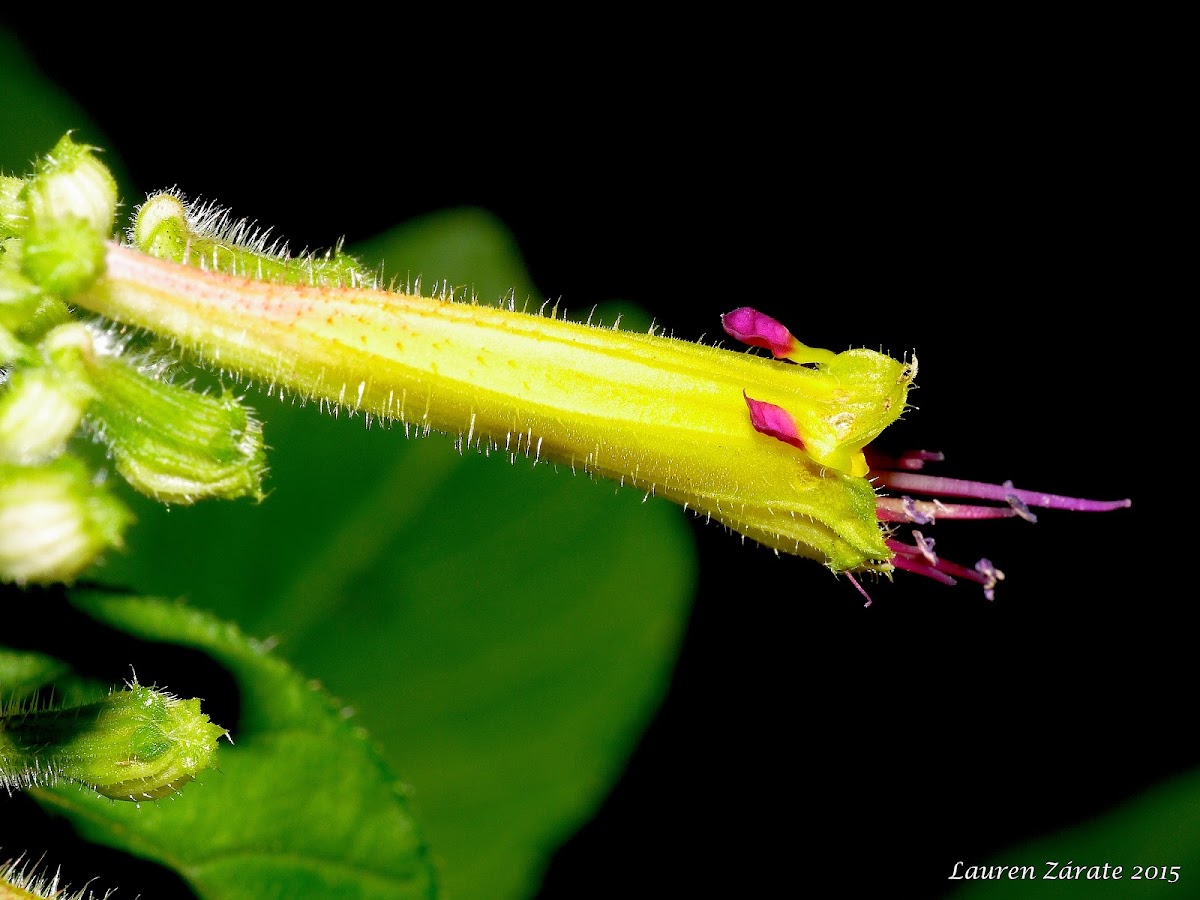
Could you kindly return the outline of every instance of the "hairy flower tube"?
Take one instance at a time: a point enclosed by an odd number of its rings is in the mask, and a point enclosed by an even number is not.
[[[265,384],[270,393],[294,395],[414,428],[456,434],[464,446],[548,459],[660,495],[776,550],[813,558],[839,573],[910,571],[945,582],[962,575],[990,587],[1001,575],[987,563],[970,570],[935,558],[931,542],[916,535],[912,544],[897,539],[894,523],[1021,514],[1037,504],[1084,510],[1128,506],[1128,502],[1094,503],[887,470],[865,448],[903,411],[917,365],[864,349],[835,353],[803,346],[775,319],[745,307],[723,317],[727,334],[771,352],[775,359],[649,334],[630,333],[501,307],[381,289],[341,255],[293,260],[198,219],[174,194],[164,194],[145,203],[131,231],[133,245],[107,244],[104,273],[74,302],[111,319],[155,333],[217,368]],[[912,454],[894,462],[900,470],[916,470],[931,454]],[[1001,500],[998,508],[947,502],[949,496]],[[929,495],[929,500],[906,500],[905,493]],[[879,496],[880,487],[903,496]]]

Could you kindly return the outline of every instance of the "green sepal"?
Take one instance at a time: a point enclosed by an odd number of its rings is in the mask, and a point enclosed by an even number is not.
[[[129,234],[130,242],[144,253],[162,259],[273,283],[333,286],[375,286],[375,275],[365,270],[357,259],[336,248],[317,254],[291,255],[284,244],[268,243],[267,235],[244,221],[231,219],[225,210],[210,206],[192,210],[174,192],[160,192],[149,197],[136,212]]]
[[[21,258],[21,273],[42,289],[61,298],[68,299],[90,286],[104,272],[105,239],[90,223],[81,218],[69,217],[44,222],[40,220],[32,221],[25,230]]]
[[[118,472],[138,491],[163,503],[188,504],[207,498],[263,497],[262,482],[266,467],[261,424],[241,401],[228,392],[216,397],[152,378],[119,358],[97,356],[88,362],[89,375],[99,394],[90,409],[88,419],[100,440],[108,446]]]
[[[182,700],[165,692],[135,683],[96,702],[68,708],[27,710],[0,717],[0,785],[10,789],[70,780],[86,785],[105,797],[120,800],[153,800],[169,795],[212,764],[218,740],[228,733],[201,712],[199,699]]]
[[[15,265],[0,265],[0,326],[16,331],[25,327],[35,318],[44,298],[44,294],[38,286],[20,274]],[[15,261],[15,257],[8,257],[4,262]],[[19,247],[14,246],[13,253],[20,253]],[[16,245],[18,241],[7,242]]]

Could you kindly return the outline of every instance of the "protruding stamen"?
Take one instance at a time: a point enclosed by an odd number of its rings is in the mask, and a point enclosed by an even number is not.
[[[752,346],[768,349],[777,358],[789,358],[798,347],[798,342],[786,327],[773,318],[749,307],[741,307],[723,315],[722,324],[726,333],[737,340]]]
[[[874,473],[878,485],[900,490],[906,490],[928,495],[967,497],[1011,503],[1012,498],[1028,506],[1086,512],[1105,512],[1131,506],[1131,500],[1101,501],[1084,499],[1017,489],[1009,483],[1002,485],[909,473],[881,471]]]
[[[743,391],[745,400],[750,412],[751,423],[756,431],[777,439],[800,449],[804,449],[804,445],[799,433],[794,417],[783,408],[767,402],[752,399]]]
[[[917,500],[907,496],[901,498],[881,497],[876,498],[877,516],[881,522],[911,522],[922,525],[931,524],[940,518],[951,519],[984,519],[1009,518],[1018,515],[1017,511],[1009,506],[984,506]]]
[[[956,584],[955,578],[970,580],[982,585],[987,599],[994,600],[994,589],[997,583],[1004,579],[1004,573],[994,567],[988,559],[980,559],[972,569],[935,556],[932,562],[926,551],[933,547],[916,546],[889,539],[886,545],[895,553],[891,563],[899,569],[927,577],[945,584]],[[922,538],[918,543],[925,543]]]
[[[953,577],[922,561],[917,557],[907,555],[893,547],[896,553],[891,562],[894,567],[903,571],[923,576],[947,585],[952,586],[957,583]],[[890,547],[893,542],[888,542]]]

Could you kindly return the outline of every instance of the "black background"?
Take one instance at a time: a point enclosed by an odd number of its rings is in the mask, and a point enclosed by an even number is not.
[[[274,227],[297,248],[359,240],[420,213],[462,204],[489,208],[514,230],[539,290],[577,310],[614,297],[636,301],[679,337],[717,336],[720,313],[747,303],[778,316],[807,344],[917,352],[922,365],[914,411],[887,435],[895,444],[946,450],[945,473],[1082,496],[1133,497],[1133,509],[1100,516],[1046,512],[1039,523],[939,524],[939,551],[967,563],[986,554],[1010,575],[991,604],[970,584],[948,589],[907,576],[871,587],[873,608],[810,561],[777,558],[712,526],[695,525],[702,563],[700,592],[670,695],[609,801],[551,863],[541,900],[592,895],[766,894],[779,885],[830,879],[864,892],[898,887],[911,896],[937,896],[955,861],[977,862],[1015,841],[1079,822],[1200,760],[1178,731],[1190,694],[1189,590],[1176,571],[1192,540],[1167,511],[1182,505],[1178,425],[1158,409],[1175,389],[1162,370],[1178,337],[1163,327],[1154,269],[1144,254],[1146,189],[1136,87],[1123,54],[1070,30],[985,44],[971,25],[945,40],[892,36],[886,23],[837,28],[745,19],[648,26],[640,20],[529,23],[518,37],[490,22],[319,21],[220,25],[198,9],[179,11],[186,23],[108,22],[65,30],[37,20],[16,23],[39,65],[84,105],[143,190],[176,185]]]

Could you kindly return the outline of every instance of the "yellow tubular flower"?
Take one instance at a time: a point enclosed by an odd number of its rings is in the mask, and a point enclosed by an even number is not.
[[[157,333],[217,368],[262,382],[274,394],[291,394],[401,424],[407,431],[454,433],[465,446],[554,461],[665,497],[774,549],[816,559],[834,571],[891,573],[896,567],[948,583],[963,576],[991,588],[1002,575],[984,559],[973,570],[937,559],[932,542],[915,532],[912,545],[896,540],[891,523],[930,523],[935,518],[1031,517],[1030,505],[1094,511],[1129,505],[1129,501],[1099,503],[916,474],[935,454],[917,452],[890,461],[863,449],[903,412],[917,365],[863,349],[834,353],[801,345],[778,321],[745,307],[722,317],[729,336],[772,352],[775,360],[651,334],[638,334],[517,311],[513,302],[496,307],[368,287],[352,259],[339,253],[297,261],[242,243],[228,231],[204,231],[174,194],[163,194],[145,204],[131,234],[137,246],[107,245],[104,274],[75,302],[110,319]],[[1002,505],[974,505],[875,495],[880,486],[921,494],[996,500]]]
[[[79,302],[93,311],[165,336],[214,365],[298,394],[421,429],[458,434],[468,446],[485,446],[563,463],[673,500],[776,549],[816,558],[836,571],[886,568],[891,555],[875,518],[875,497],[861,450],[902,412],[915,367],[865,349],[836,354],[800,347],[792,357],[814,368],[649,334],[629,333],[500,308],[373,289],[282,284],[199,270],[113,245],[107,250],[106,273]],[[752,424],[748,398],[791,411],[805,449],[789,448]]]

